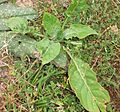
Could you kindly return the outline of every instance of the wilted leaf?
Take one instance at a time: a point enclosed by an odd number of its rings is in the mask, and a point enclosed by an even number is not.
[[[59,20],[57,19],[59,18],[57,18],[53,15],[49,13],[45,12],[43,16],[43,24],[46,31],[48,35],[50,35],[53,39],[61,29],[61,25]]]
[[[0,31],[5,31],[10,30],[9,26],[8,28],[5,22],[5,19],[0,19]]]
[[[7,46],[8,44],[7,43],[9,40],[10,42],[10,40],[12,36],[7,36],[10,34],[7,32],[3,32],[5,33],[0,32],[0,49],[4,46],[8,47]],[[7,45],[5,45],[6,43]]]
[[[21,16],[27,19],[31,19],[29,20],[36,18],[37,16],[37,12],[31,8],[25,7],[26,8],[20,7],[19,7],[10,3],[6,4],[8,3],[3,3],[5,4],[1,4],[0,7],[0,19],[8,18],[13,17],[21,17]]]
[[[97,81],[95,72],[90,68],[88,64],[84,63],[81,59],[77,58],[73,58],[72,56],[72,60],[71,63],[69,67],[68,73],[69,77],[69,81],[72,88],[75,92],[76,95],[79,99],[81,103],[85,109],[91,112],[106,112],[106,107],[105,103],[110,101],[110,98],[108,92],[103,88],[102,87]]]
[[[66,29],[64,32],[64,37],[65,39],[69,39],[75,37],[79,37],[77,38],[82,39],[88,36],[93,34],[97,34],[97,32],[88,26],[80,24],[73,24],[69,27],[71,28]]]
[[[8,47],[9,51],[10,51],[15,54],[15,55],[20,57],[23,56],[28,56],[26,55],[33,57],[34,57],[33,54],[36,50],[35,47],[36,41],[35,40],[30,38],[30,37],[23,36],[19,36],[15,38],[10,42]]]

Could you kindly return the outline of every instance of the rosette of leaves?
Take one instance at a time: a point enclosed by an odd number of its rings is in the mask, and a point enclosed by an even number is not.
[[[90,67],[90,66],[83,61],[79,57],[75,55],[66,47],[68,43],[65,41],[73,40],[77,37],[77,43],[76,41],[72,42],[75,46],[81,39],[83,39],[90,35],[97,34],[97,32],[88,26],[80,24],[71,24],[70,27],[69,27],[65,29],[64,27],[66,23],[67,19],[66,20],[63,24],[63,26],[57,17],[47,12],[45,12],[43,16],[43,25],[45,30],[45,34],[44,38],[40,41],[38,42],[34,42],[28,38],[24,39],[26,37],[22,36],[29,31],[28,25],[26,21],[27,20],[21,20],[17,24],[16,18],[9,19],[10,20],[6,23],[7,27],[3,25],[4,27],[1,28],[7,28],[17,33],[22,33],[21,37],[16,38],[15,39],[13,35],[13,44],[11,40],[11,44],[9,48],[12,49],[17,55],[15,47],[16,48],[19,44],[19,49],[17,49],[17,52],[20,52],[21,47],[23,49],[22,54],[26,53],[26,50],[27,51],[31,51],[26,54],[31,54],[34,49],[36,49],[39,53],[41,57],[42,65],[48,64],[49,62],[54,61],[59,65],[59,66],[64,68],[68,60],[66,54],[69,55],[70,59],[70,63],[68,66],[68,70],[69,82],[71,87],[74,91],[76,95],[85,109],[91,112],[105,112],[106,110],[106,103],[110,100],[108,92],[97,82],[96,74],[95,73]],[[80,2],[80,0],[72,0],[72,1],[66,13],[68,17],[82,4],[85,2]],[[5,13],[5,16],[3,17],[3,12],[7,11],[4,8],[5,6],[10,9],[10,8],[7,4],[3,4],[1,5],[0,6],[0,11],[2,10],[4,11],[0,13],[0,19],[3,20],[3,23],[7,21],[4,20],[4,17],[9,18],[10,17],[11,18],[12,15],[8,16],[9,12]],[[31,16],[30,14],[29,16],[30,11],[27,15],[26,13],[22,15],[20,14],[22,13],[16,13],[16,11],[12,10],[11,15],[12,13],[14,18],[16,15],[24,17],[30,20]],[[14,23],[15,21],[16,23],[11,25],[10,23]],[[3,39],[3,36],[0,37]],[[31,46],[33,47],[31,49],[30,45]],[[17,43],[17,44],[16,46],[15,43]],[[30,48],[29,50],[27,49]]]
[[[47,12],[45,12],[43,16],[43,24],[45,31],[46,36],[40,41],[39,42],[38,41],[36,46],[41,56],[41,60],[43,65],[48,63],[54,60],[59,66],[63,66],[61,64],[67,63],[66,61],[68,60],[66,54],[68,54],[71,60],[70,59],[70,63],[68,66],[68,70],[69,82],[71,87],[74,91],[76,95],[85,109],[91,112],[106,112],[106,103],[110,101],[109,93],[99,84],[96,77],[96,73],[91,69],[89,65],[80,59],[81,58],[75,55],[66,47],[67,45],[66,41],[73,40],[76,38],[77,38],[77,42],[76,43],[82,39],[86,38],[87,36],[95,34],[95,35],[99,34],[97,32],[88,26],[80,24],[71,24],[69,28],[64,29],[64,27],[61,27],[65,25],[65,24],[62,25],[58,18],[51,14]],[[73,3],[76,5],[76,1],[74,0],[70,6],[72,5],[72,8],[70,9],[69,7],[69,12],[70,10],[73,12],[76,7]],[[61,52],[63,49],[65,53]],[[77,2],[78,4],[79,2],[79,1]],[[75,43],[75,42],[76,41],[72,42]]]

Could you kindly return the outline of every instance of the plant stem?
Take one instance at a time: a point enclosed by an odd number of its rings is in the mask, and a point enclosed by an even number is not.
[[[62,30],[63,30],[69,18],[68,16],[67,16],[62,26]]]
[[[63,46],[63,48],[70,57],[72,60],[72,55],[71,54],[68,50],[68,49]]]

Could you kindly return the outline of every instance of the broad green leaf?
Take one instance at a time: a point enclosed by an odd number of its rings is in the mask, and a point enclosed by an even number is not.
[[[37,12],[31,8],[25,7],[21,7],[14,5],[10,3],[3,3],[5,4],[1,4],[0,7],[0,19],[8,18],[13,17],[24,17],[24,18],[32,20],[33,19],[37,17]]]
[[[24,34],[29,33],[33,35],[34,35],[34,37],[41,35],[41,34],[38,29],[38,28],[33,27],[35,26],[28,26],[28,22],[27,19],[20,17],[12,17],[7,20],[6,21],[6,26],[7,26],[13,31],[11,32],[23,34],[26,35]]]
[[[13,54],[17,57],[20,57],[28,55],[29,56],[34,58],[34,55],[33,55],[36,50],[35,44],[36,46],[36,41],[28,36],[22,35],[18,35],[20,34],[16,35],[12,34],[8,32],[4,33],[0,33],[0,49],[6,45],[8,45],[5,47],[8,47],[9,52]]]
[[[52,41],[50,41],[50,40],[45,38],[45,39],[40,40],[42,41],[37,42],[36,47],[37,45],[37,49],[40,54],[42,58],[41,57],[42,63],[43,65],[48,63],[53,60],[54,60],[54,57],[55,59],[58,54],[59,56],[60,50],[61,46],[60,48],[60,43],[56,43]]]
[[[65,39],[69,39],[75,37],[79,37],[77,38],[82,39],[90,35],[95,34],[99,34],[97,32],[88,26],[80,24],[73,24],[69,27],[71,28],[66,29],[64,32],[64,37]]]
[[[31,20],[37,17],[37,13],[34,9],[26,7],[19,7],[15,5],[14,5],[11,3],[2,3],[4,4],[0,4],[0,30],[5,31],[3,30],[8,30],[9,28],[5,25],[5,21],[9,18],[14,17],[21,17]]]
[[[0,19],[0,31],[6,31],[11,29],[8,27],[7,26],[5,20],[6,19]]]
[[[57,33],[56,38],[56,40],[60,40],[59,41],[63,40],[64,36],[63,38],[63,30],[62,29]]]
[[[43,65],[48,63],[52,61],[54,59],[55,59],[56,56],[59,55],[60,51],[60,46],[61,48],[60,43],[55,43],[51,41],[45,52],[43,53],[42,58],[42,63]]]
[[[19,17],[11,17],[13,18],[8,18],[10,19],[6,20],[6,24],[11,30],[19,33],[19,32],[23,32],[23,34],[25,34],[27,29],[28,29],[28,23],[27,19]]]
[[[85,109],[91,112],[106,112],[106,107],[105,103],[109,102],[110,100],[109,94],[108,93],[97,81],[95,72],[91,69],[89,65],[82,61],[81,59],[72,57],[72,59],[71,63],[69,67],[68,73],[69,77],[69,82],[76,95],[79,99],[81,103]]]
[[[49,13],[45,12],[43,16],[43,24],[47,34],[51,36],[53,38],[55,38],[57,34],[61,29],[61,25],[59,20],[58,19],[58,18],[53,15]]]
[[[42,41],[37,42],[36,47],[37,45],[37,49],[41,55],[45,52],[50,43],[50,40],[45,38],[41,40]]]

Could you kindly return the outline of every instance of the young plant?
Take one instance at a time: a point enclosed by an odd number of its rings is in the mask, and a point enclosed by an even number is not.
[[[64,67],[68,61],[68,59],[71,63],[68,63],[68,70],[69,82],[71,87],[85,109],[91,112],[106,112],[106,103],[110,101],[110,98],[108,92],[97,82],[96,73],[92,70],[88,64],[83,61],[79,55],[77,55],[77,51],[74,51],[72,47],[70,47],[72,43],[73,46],[79,46],[81,42],[81,39],[83,39],[90,35],[94,35],[93,34],[97,35],[97,32],[88,26],[80,24],[71,24],[66,26],[71,26],[69,27],[65,27],[69,19],[76,10],[79,12],[81,10],[86,8],[87,7],[85,4],[85,0],[72,0],[72,1],[66,12],[65,11],[66,18],[63,24],[61,24],[61,23],[57,17],[47,12],[46,11],[43,15],[43,26],[45,30],[45,35],[42,37],[44,37],[41,41],[37,42],[34,43],[36,48],[40,55],[40,59],[42,64],[41,68],[41,70],[43,65],[47,64],[52,61],[55,61],[60,67]],[[17,33],[21,33],[25,34],[30,31],[27,24],[27,21],[21,19],[20,22],[13,25],[16,19],[18,20],[19,18],[11,18],[8,23],[8,25],[11,29],[13,31]],[[69,56],[70,60],[67,57]],[[38,89],[40,89],[39,86]]]
[[[45,12],[43,16],[43,25],[46,32],[44,33],[46,34],[44,38],[39,42],[37,42],[37,48],[41,56],[42,65],[44,65],[50,62],[56,58],[58,57],[59,59],[57,60],[61,60],[60,59],[59,55],[62,55],[61,52],[63,50],[67,53],[70,58],[70,62],[68,66],[68,70],[69,82],[71,87],[74,91],[76,95],[85,109],[91,112],[105,112],[106,110],[106,106],[105,104],[110,101],[110,98],[108,93],[97,81],[96,75],[94,71],[90,68],[90,66],[81,59],[80,56],[76,56],[75,53],[71,52],[71,48],[67,47],[69,46],[67,42],[65,42],[70,40],[74,43],[76,42],[72,40],[76,40],[78,41],[76,43],[82,39],[83,39],[90,35],[97,34],[97,32],[88,26],[80,24],[71,24],[70,27],[65,29],[64,27],[67,22],[63,23],[63,26],[60,22],[57,17],[47,12]],[[73,12],[75,8],[77,3],[73,0],[72,3],[68,9],[70,10],[68,12],[72,11]]]

